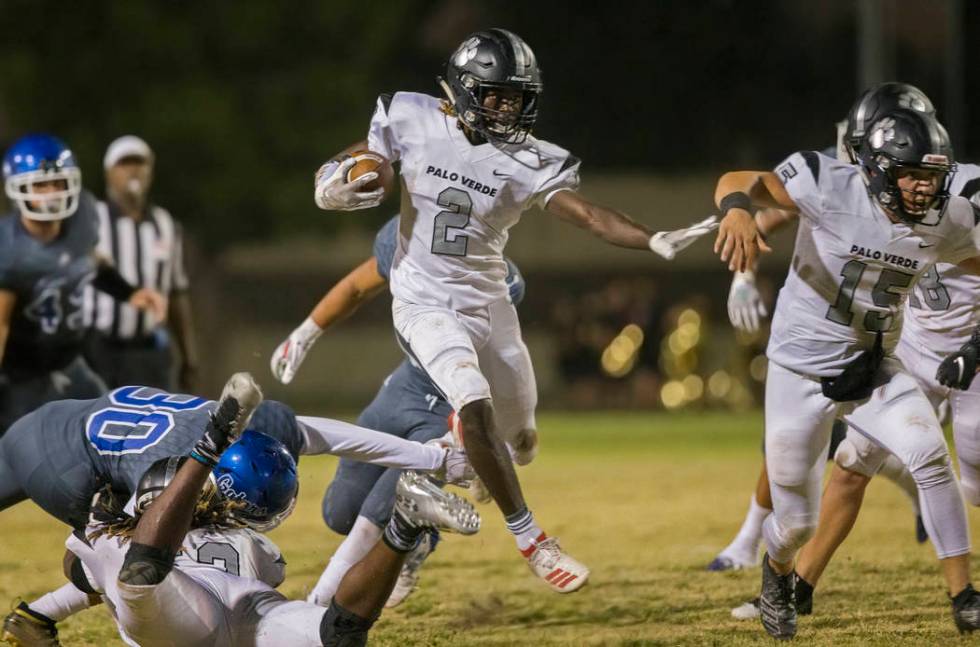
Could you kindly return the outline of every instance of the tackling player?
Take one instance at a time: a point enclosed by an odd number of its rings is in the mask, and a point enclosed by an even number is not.
[[[896,109],[874,121],[860,151],[860,168],[811,152],[793,154],[773,172],[731,172],[720,178],[715,196],[725,214],[715,248],[732,269],[745,270],[765,244],[748,209],[754,206],[779,208],[801,216],[793,262],[776,308],[767,355],[771,362],[766,384],[766,458],[774,509],[762,528],[769,553],[764,558],[760,608],[763,625],[773,637],[789,638],[796,634],[792,559],[816,528],[823,458],[834,418],[842,416],[850,427],[888,449],[906,465],[919,487],[923,520],[936,549],[953,603],[954,620],[961,631],[980,629],[980,597],[969,582],[969,527],[938,420],[926,396],[893,353],[901,330],[902,300],[935,262],[964,263],[974,272],[980,243],[972,206],[964,198],[947,196],[949,177],[955,167],[947,134],[933,116],[907,109]]]
[[[323,517],[328,527],[346,537],[336,551],[307,600],[316,603],[329,601],[345,572],[375,544],[390,517],[400,470],[390,469],[342,458],[323,499]],[[372,257],[363,262],[329,290],[306,319],[272,354],[271,367],[274,376],[285,384],[290,383],[315,342],[323,332],[348,316],[387,286],[395,250],[398,219],[395,215],[380,229],[375,238]],[[406,358],[385,380],[372,402],[359,416],[357,424],[401,437],[423,442],[444,436],[452,410],[438,389],[421,369]],[[421,566],[438,543],[438,532],[424,535],[417,549],[407,560],[387,606],[399,605],[416,587]],[[525,283],[517,268],[508,258],[507,284],[511,301],[517,306],[525,294]]]
[[[6,152],[3,162],[6,195],[16,207],[16,212],[0,219],[0,436],[21,416],[49,401],[67,398],[91,398],[105,392],[105,386],[81,358],[81,349],[88,326],[83,300],[87,284],[119,300],[150,312],[159,319],[166,311],[165,299],[154,290],[134,288],[109,263],[95,257],[95,248],[98,238],[98,223],[93,196],[82,190],[81,174],[72,153],[62,141],[47,134],[20,137]]]
[[[385,196],[385,189],[362,190],[379,175],[371,171],[347,183],[347,172],[358,161],[344,154],[366,148],[400,164],[403,202],[391,279],[393,319],[401,344],[444,394],[460,418],[463,442],[474,468],[502,512],[519,549],[533,572],[555,591],[565,593],[577,590],[588,580],[589,569],[562,551],[556,538],[549,538],[538,525],[524,499],[507,446],[520,455],[532,457],[537,444],[535,409],[537,396],[534,374],[514,307],[507,297],[506,268],[502,253],[511,229],[524,211],[537,206],[612,244],[633,249],[653,250],[667,259],[715,227],[713,217],[686,230],[656,233],[620,212],[593,204],[577,192],[580,161],[563,148],[532,136],[542,89],[541,74],[532,49],[514,33],[494,28],[470,35],[448,60],[446,79],[440,79],[445,99],[405,91],[379,97],[366,142],[358,142],[323,166],[316,176],[315,202],[325,210],[351,210],[377,206]]]
[[[280,524],[291,512],[298,487],[295,462],[286,447],[271,437],[250,431],[228,447],[258,402],[256,388],[245,380],[231,384],[188,457],[171,457],[155,462],[142,477],[136,494],[133,517],[127,516],[109,489],[102,492],[85,535],[72,535],[67,542],[65,573],[78,588],[105,597],[126,643],[142,645],[363,645],[398,572],[402,561],[424,528],[421,524],[406,522],[400,510],[418,506],[419,494],[408,484],[399,485],[399,504],[382,540],[347,576],[327,609],[303,602],[290,601],[274,590],[283,580],[285,563],[277,547],[262,534]],[[42,627],[46,617],[23,604],[5,620],[5,634],[16,639]],[[470,505],[461,503],[460,514],[468,516],[474,533],[479,519]],[[49,636],[57,635],[52,622],[48,622]]]

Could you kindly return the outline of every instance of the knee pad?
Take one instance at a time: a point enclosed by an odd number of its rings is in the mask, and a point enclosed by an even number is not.
[[[920,490],[927,489],[945,484],[955,480],[955,475],[952,469],[951,463],[948,455],[944,454],[927,461],[920,465],[910,469],[912,476]]]
[[[860,474],[871,479],[878,471],[888,454],[885,450],[862,438],[856,443],[849,435],[840,442],[834,455],[834,460],[842,469]]]
[[[348,611],[332,600],[330,606],[324,614],[320,626],[320,635],[322,644],[326,647],[362,647],[367,644],[368,632],[374,623],[374,619],[366,619]]]
[[[162,582],[172,569],[175,556],[172,552],[152,546],[133,542],[126,554],[119,576],[119,581],[125,584],[137,586],[145,586],[156,585]]]
[[[793,553],[804,545],[814,534],[816,527],[816,520],[809,522],[803,519],[792,525],[782,523],[773,515],[770,528],[778,542],[780,552],[788,552]],[[770,550],[770,555],[776,552],[774,545]],[[768,537],[766,543],[771,543]],[[776,561],[786,561],[780,559]]]

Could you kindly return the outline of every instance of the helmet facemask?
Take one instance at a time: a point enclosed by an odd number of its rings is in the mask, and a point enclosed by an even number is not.
[[[921,224],[931,210],[942,211],[949,197],[949,189],[956,165],[943,155],[927,155],[921,163],[911,164],[897,160],[884,153],[879,153],[871,158],[870,163],[865,160],[862,164],[872,197],[885,209],[893,213],[901,220],[909,224]],[[900,178],[905,170],[931,172],[939,175],[935,191],[927,202],[910,207],[902,193],[914,193],[900,188]]]
[[[81,190],[81,171],[76,167],[62,167],[53,163],[41,169],[12,175],[6,179],[5,192],[8,198],[15,203],[25,218],[40,221],[54,221],[66,219],[76,211]],[[39,190],[39,184],[57,183],[55,190]]]
[[[462,91],[467,94],[465,102],[459,102],[457,97],[457,115],[464,125],[478,133],[490,141],[507,144],[522,144],[531,132],[538,116],[538,101],[541,91],[541,84],[528,82],[490,82],[477,79],[473,75],[464,74],[461,79]],[[496,106],[510,102],[521,102],[516,109],[487,106],[493,94],[497,95]]]

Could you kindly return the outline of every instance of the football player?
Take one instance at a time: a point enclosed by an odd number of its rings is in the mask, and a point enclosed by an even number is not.
[[[91,468],[82,466],[93,459],[76,457],[72,484],[49,473],[42,478],[35,461],[26,471],[33,476],[24,489],[44,508],[78,530],[84,529],[88,515],[64,514],[104,484],[113,498],[124,501],[137,490],[144,475],[169,454],[204,453],[200,432],[216,415],[218,404],[191,396],[170,394],[145,387],[123,387],[98,400],[82,402],[71,414],[63,409],[56,415],[35,421],[33,430],[41,443],[70,442],[72,434],[53,436],[46,432],[51,427],[61,427],[66,417],[73,417],[86,428],[95,453],[106,454],[107,462],[98,466],[97,480],[90,481],[80,475]],[[434,472],[438,477],[453,482],[465,482],[473,475],[462,452],[438,443],[424,445],[333,420],[296,416],[284,404],[262,400],[261,392],[248,374],[236,374],[227,382],[221,401],[232,398],[242,406],[234,427],[251,429],[280,444],[294,462],[299,454],[326,453],[408,469]],[[425,486],[421,476],[411,472],[400,488],[413,500],[414,521],[469,534],[479,529],[479,517],[463,499]],[[89,590],[70,584],[23,607],[21,617],[35,613],[53,622],[40,628],[47,632],[56,622],[90,605]],[[249,499],[269,517],[251,521],[282,521],[274,515],[285,508],[261,504],[261,500]],[[51,403],[23,419],[45,415],[50,408],[58,412],[58,405],[75,403]],[[205,455],[216,461],[217,450]],[[71,485],[81,490],[67,490]]]
[[[959,349],[969,350],[978,317],[975,303],[980,290],[980,278],[958,266],[940,263],[926,272],[906,301],[904,326],[895,353],[929,399],[938,415],[944,406],[952,413],[953,436],[960,465],[960,485],[967,501],[974,506],[980,505],[980,384],[972,382],[969,370],[960,376],[942,379],[940,368],[945,358],[955,358]],[[866,487],[874,475],[884,473],[893,456],[861,435],[851,432],[836,453],[836,464],[825,492],[816,533],[800,552],[796,567],[796,607],[800,614],[812,613],[813,590],[836,550],[846,538],[858,515]],[[960,163],[950,183],[949,192],[966,198],[980,206],[980,165]],[[849,150],[858,150],[864,129],[873,122],[874,109],[857,106],[850,115]],[[752,615],[751,603],[740,608],[740,615]],[[931,107],[931,102],[922,94],[917,103]]]
[[[410,474],[399,488],[399,501],[383,540],[344,579],[328,609],[304,602],[290,601],[274,590],[284,579],[285,562],[276,546],[263,533],[279,525],[291,512],[298,487],[295,462],[285,445],[266,435],[249,430],[228,447],[258,401],[249,383],[238,383],[224,395],[188,458],[175,456],[155,462],[142,477],[136,493],[133,516],[127,515],[109,490],[103,490],[85,533],[69,536],[64,570],[77,587],[105,598],[126,643],[142,645],[363,645],[403,561],[423,530],[421,523],[407,523],[401,509],[417,506],[419,493],[412,489]],[[6,618],[5,632],[16,637],[45,626],[50,637],[57,634],[52,621],[41,612],[23,604]],[[477,516],[471,506],[457,499],[460,514],[468,517],[475,532]]]
[[[109,263],[96,258],[95,249],[98,238],[98,223],[93,195],[82,190],[81,174],[71,150],[60,140],[47,134],[20,137],[6,152],[3,162],[5,192],[17,211],[0,219],[0,435],[24,414],[51,400],[70,398],[93,398],[105,392],[105,386],[81,358],[81,347],[90,322],[86,320],[83,301],[86,286],[91,284],[101,291],[161,318],[166,310],[165,300],[157,291],[132,287]]]
[[[323,499],[323,516],[328,527],[347,537],[336,550],[307,600],[315,603],[329,602],[344,573],[375,544],[391,514],[400,470],[389,469],[342,458]],[[362,263],[330,289],[306,319],[273,352],[271,367],[274,376],[285,384],[290,383],[312,346],[323,332],[351,314],[361,305],[386,287],[395,251],[398,219],[395,215],[380,229],[375,238],[372,257]],[[422,442],[444,436],[452,410],[439,390],[419,367],[406,358],[385,380],[374,399],[358,418],[356,424]],[[416,551],[407,559],[387,607],[399,605],[416,587],[421,566],[434,549],[439,539],[437,532],[425,534]],[[512,303],[519,304],[525,294],[525,283],[516,265],[506,258],[508,264],[507,285]]]
[[[347,172],[358,161],[347,153],[367,148],[400,165],[403,202],[391,278],[393,322],[403,347],[439,388],[460,418],[463,442],[474,468],[494,499],[531,570],[558,593],[578,590],[588,580],[588,568],[562,551],[557,539],[546,535],[527,506],[507,446],[513,448],[519,463],[532,459],[537,445],[535,410],[537,396],[535,378],[514,306],[508,298],[503,250],[512,227],[524,211],[537,206],[616,246],[653,251],[668,259],[715,227],[714,217],[678,232],[655,232],[618,211],[594,204],[578,193],[579,160],[563,148],[532,136],[542,90],[541,73],[531,47],[516,35],[503,29],[489,29],[469,36],[448,60],[446,78],[439,81],[446,98],[402,91],[379,98],[366,140],[355,144],[322,166],[316,176],[315,201],[322,210],[352,210],[376,206],[385,198],[386,187],[364,190],[379,174],[371,171],[348,183]]]
[[[936,115],[931,101],[921,90],[908,84],[896,82],[886,82],[867,89],[853,105],[846,119],[837,123],[837,146],[822,152],[843,161],[857,164],[857,151],[868,128],[876,120],[876,116],[890,109],[904,107]],[[715,557],[707,567],[708,571],[722,571],[757,566],[764,519],[772,510],[767,473],[764,462],[743,524],[733,541]],[[737,272],[733,277],[727,305],[730,319],[735,328],[754,335],[759,329],[760,320],[768,314],[763,299],[756,286],[755,273],[752,269],[745,272]],[[879,473],[897,484],[910,500],[916,513],[916,540],[923,544],[928,538],[918,507],[918,488],[908,472],[895,456],[888,454],[881,463]],[[761,231],[767,235],[796,218],[777,210],[762,210],[755,215]],[[834,423],[827,460],[833,460],[841,443],[847,434],[846,424],[839,420]],[[958,186],[969,177],[960,164],[949,191],[960,196]],[[744,611],[732,610],[738,616],[746,614],[756,617],[748,606]],[[844,475],[835,469],[831,480],[840,480]],[[860,443],[860,436],[852,431],[851,438]],[[903,332],[903,338],[911,334],[908,325]],[[804,597],[798,589],[797,598]],[[932,280],[928,274],[923,281]],[[845,446],[845,454],[851,449]]]
[[[822,467],[834,418],[842,417],[851,428],[894,453],[908,469],[919,487],[923,521],[936,549],[953,603],[954,620],[961,631],[980,629],[980,597],[970,584],[968,528],[962,501],[939,423],[927,397],[894,353],[901,329],[903,299],[935,263],[963,264],[970,271],[980,271],[980,235],[969,200],[948,194],[949,179],[955,167],[948,136],[933,116],[901,107],[878,117],[864,138],[857,167],[813,152],[795,153],[772,172],[728,172],[719,181],[715,196],[725,214],[715,247],[731,269],[745,271],[766,246],[748,209],[768,206],[800,214],[794,260],[777,304],[767,353],[770,363],[766,386],[766,459],[774,510],[762,527],[766,545],[760,606],[763,626],[773,637],[790,638],[796,633],[793,568],[794,555],[813,533],[817,523]]]

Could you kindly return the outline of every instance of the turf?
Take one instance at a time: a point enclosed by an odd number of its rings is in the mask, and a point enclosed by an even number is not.
[[[566,549],[593,569],[590,585],[570,597],[553,594],[533,578],[518,556],[495,508],[483,506],[484,528],[475,538],[449,537],[427,563],[419,591],[402,606],[384,614],[371,635],[374,645],[728,645],[771,644],[756,621],[733,621],[728,609],[757,594],[759,570],[713,575],[701,569],[738,529],[759,468],[760,415],[703,413],[669,414],[578,413],[541,415],[542,451],[533,465],[519,470],[531,506],[549,533],[560,537]],[[870,489],[857,527],[827,572],[815,597],[815,615],[801,620],[798,641],[817,645],[928,645],[958,641],[932,548],[915,544],[910,506],[893,485],[877,481]],[[0,599],[30,598],[61,584],[60,565],[65,529],[29,503],[0,514]],[[302,459],[300,503],[292,517],[272,535],[290,561],[283,590],[289,596],[304,596],[339,540],[322,525],[319,508],[323,488],[333,472],[333,458]],[[69,645],[121,645],[103,606],[80,614],[62,624],[62,640]],[[980,516],[970,511],[975,534]]]

